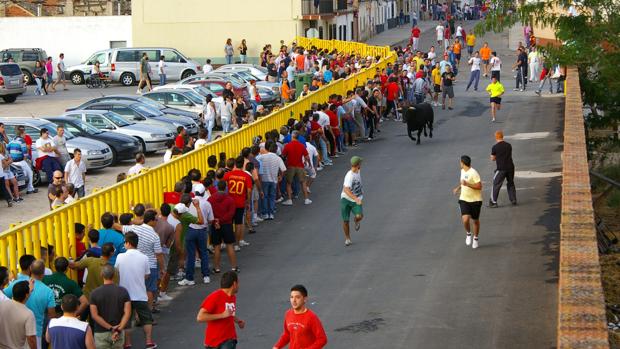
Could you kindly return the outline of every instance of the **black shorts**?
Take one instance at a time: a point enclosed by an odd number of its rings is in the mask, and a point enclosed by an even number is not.
[[[236,224],[243,224],[245,209],[246,208],[236,208],[235,214],[233,218],[233,223]]]
[[[131,320],[135,313],[138,319],[142,325],[148,325],[153,324],[153,317],[147,301],[131,301],[131,305],[132,309],[131,315],[129,323],[131,324]]]
[[[468,202],[461,200],[459,200],[459,204],[462,217],[463,216],[468,215],[469,217],[470,215],[473,220],[478,220],[479,218],[482,205],[482,201],[472,202]]]
[[[215,246],[220,245],[222,242],[228,244],[234,244],[236,241],[234,233],[232,224],[222,224],[218,230],[213,226],[211,230],[211,244]]]
[[[491,71],[491,78],[495,77],[498,80],[496,81],[500,81],[500,71]]]
[[[457,60],[460,60],[461,58],[461,54],[459,53],[457,54],[455,54]]]
[[[490,100],[491,103],[500,104],[501,104],[501,97],[491,97]]]
[[[434,92],[438,93],[441,92],[441,86],[438,84],[434,84]]]

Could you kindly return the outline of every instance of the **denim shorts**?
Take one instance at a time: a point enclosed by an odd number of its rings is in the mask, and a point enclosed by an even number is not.
[[[145,279],[146,290],[150,292],[155,292],[159,289],[158,288],[159,268],[151,268],[150,271],[150,275]]]

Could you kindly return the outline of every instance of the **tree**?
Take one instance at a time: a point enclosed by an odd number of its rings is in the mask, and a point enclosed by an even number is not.
[[[492,0],[492,5],[486,18],[476,25],[475,31],[480,35],[489,32],[500,32],[519,23],[525,23],[553,29],[560,44],[556,45],[550,44],[539,48],[549,62],[566,66],[574,66],[578,69],[584,106],[590,111],[587,117],[589,127],[617,125],[620,118],[620,0],[584,0],[577,3],[567,0],[534,1],[519,3],[515,10],[515,1],[505,0]]]

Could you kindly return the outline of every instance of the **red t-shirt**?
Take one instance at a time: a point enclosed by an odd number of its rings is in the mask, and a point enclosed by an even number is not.
[[[419,38],[421,32],[419,28],[413,28],[412,31],[412,37],[417,38]]]
[[[201,305],[201,309],[203,309],[210,314],[221,314],[227,308],[231,310],[233,315],[224,319],[208,321],[205,331],[205,338],[204,345],[208,347],[217,347],[226,340],[237,339],[234,318],[236,311],[236,295],[228,296],[222,289],[218,289],[207,296]]]
[[[306,147],[297,140],[292,140],[291,142],[287,143],[283,149],[282,154],[283,157],[286,157],[286,166],[289,167],[304,168],[303,158],[308,155]]]
[[[301,54],[295,58],[296,62],[296,69],[299,70],[304,70],[305,62],[305,55],[301,55]]]
[[[180,149],[182,150],[184,149],[185,141],[183,137],[184,136],[178,135],[175,140],[175,146]]]
[[[334,134],[334,136],[338,136],[340,135],[339,124],[337,115],[334,111],[330,110],[329,110],[325,113],[329,116],[330,120],[330,126],[332,127],[332,131]]]
[[[387,94],[386,99],[389,101],[393,101],[398,99],[399,87],[397,83],[396,82],[392,82],[387,85]]]
[[[297,314],[290,308],[285,315],[283,332],[280,338],[274,347],[281,348],[289,344],[289,349],[319,349],[324,347],[327,343],[327,338],[321,322],[314,312],[309,309],[305,312],[301,314]]]
[[[244,208],[246,204],[247,198],[247,190],[250,189],[251,191],[253,185],[252,178],[247,172],[238,169],[234,169],[224,175],[224,179],[227,183],[229,195],[233,198],[235,202],[235,206],[238,208]]]
[[[31,160],[32,158],[32,146],[33,142],[31,137],[27,134],[25,134],[24,137],[23,136],[25,142],[29,149],[29,154]]]

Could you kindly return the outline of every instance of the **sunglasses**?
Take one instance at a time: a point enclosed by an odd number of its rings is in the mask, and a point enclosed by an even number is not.
[[[63,178],[61,177],[53,177],[53,179],[59,179],[59,180]]]

